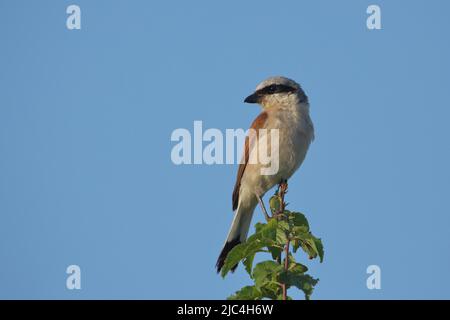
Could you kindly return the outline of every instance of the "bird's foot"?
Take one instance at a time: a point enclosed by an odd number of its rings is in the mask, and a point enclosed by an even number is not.
[[[288,185],[287,180],[285,179],[283,179],[279,184],[277,193],[282,197],[284,197],[284,193],[285,194],[287,193]]]

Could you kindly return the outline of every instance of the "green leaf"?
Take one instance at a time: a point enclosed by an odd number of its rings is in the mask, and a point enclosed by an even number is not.
[[[294,232],[301,232],[308,233],[310,229],[309,224],[306,218],[302,213],[296,212],[291,212],[289,216],[290,221],[293,223],[294,229],[293,227]]]
[[[278,224],[278,223],[275,219],[271,219],[267,224],[263,223],[257,223],[255,226],[256,231],[253,235],[248,238],[246,242],[251,242],[257,240],[268,242],[277,240],[276,239],[276,232]]]
[[[324,254],[324,250],[322,242],[320,238],[315,238],[314,236],[314,242],[316,246],[317,250],[320,260],[321,264],[323,262]]]
[[[228,272],[237,264],[244,259],[249,258],[245,263],[247,271],[247,266],[252,264],[254,255],[268,245],[272,243],[271,241],[262,241],[256,237],[249,239],[245,243],[239,244],[232,249],[228,254],[225,260],[225,262],[221,272],[222,277],[225,277]]]
[[[263,298],[267,298],[269,299],[276,300],[279,295],[282,294],[282,290],[280,285],[279,284],[274,282],[266,283],[266,284],[260,288],[261,293]]]
[[[290,228],[289,223],[283,220],[279,220],[281,221],[277,221],[277,231],[280,230],[287,232],[291,229]]]
[[[281,207],[281,204],[280,197],[276,194],[272,196],[269,201],[270,211],[271,209],[272,214],[276,214],[280,211]]]
[[[293,272],[297,274],[302,274],[307,272],[308,270],[308,268],[304,265],[300,263],[294,263],[289,267],[289,271]]]
[[[255,224],[255,234],[258,233],[260,233],[263,227],[264,228],[267,224],[265,223],[261,223],[259,222]]]
[[[319,282],[319,279],[315,279],[309,275],[305,274],[306,275],[296,275],[293,281],[292,285],[296,286],[298,289],[302,290],[305,295],[305,299],[308,300],[310,299],[312,294],[314,290],[315,285]]]
[[[276,232],[278,224],[278,221],[275,219],[271,219],[262,227],[258,233],[260,234],[261,239],[269,239],[275,241],[276,239]]]
[[[230,300],[259,300],[263,297],[261,292],[254,286],[245,286],[234,294],[228,297],[227,299]]]
[[[311,233],[309,223],[302,213],[285,210],[274,219],[270,219],[267,223],[256,223],[255,228],[255,233],[244,242],[231,250],[226,259],[222,271],[223,278],[238,262],[242,261],[246,271],[254,281],[254,285],[244,287],[227,299],[238,300],[282,299],[283,295],[281,283],[285,284],[287,289],[295,286],[305,294],[305,298],[309,299],[318,280],[305,273],[309,270],[305,265],[296,262],[293,253],[302,248],[311,259],[318,257],[323,261],[324,251],[322,241]],[[270,209],[273,214],[279,214],[283,204],[277,193],[269,199]],[[270,252],[274,261],[264,261],[252,266],[257,252]],[[288,252],[288,270],[284,269],[285,262],[283,253],[288,242],[292,245],[293,251]],[[286,298],[290,300],[291,296]]]
[[[296,236],[296,240],[298,240],[300,245],[305,253],[309,256],[310,259],[316,258],[319,254],[319,251],[316,245],[316,239],[312,234],[308,233],[298,233]]]
[[[287,233],[289,232],[289,226],[287,222],[283,221],[279,221],[278,223],[278,227],[276,231],[276,242],[280,245],[284,245],[287,243],[288,239]]]
[[[285,283],[287,287],[295,286],[300,290],[304,292],[305,296],[305,299],[309,300],[313,292],[314,287],[318,282],[320,280],[312,278],[310,275],[300,273],[300,272],[296,271],[289,271],[281,273],[279,278],[280,282]]]
[[[283,249],[281,247],[269,246],[268,249],[272,256],[273,260],[280,262],[281,260],[281,255],[283,251]]]
[[[252,275],[252,268],[253,262],[256,252],[254,254],[250,254],[245,257],[243,261],[243,263],[245,267],[245,269],[250,276]]]
[[[276,281],[277,274],[282,271],[282,267],[279,263],[272,261],[265,261],[257,264],[254,269],[252,276],[255,282],[255,286],[259,289],[263,286]]]
[[[295,239],[292,243],[293,249],[293,251],[295,254],[300,246],[300,241],[297,239]]]
[[[292,284],[293,285],[304,292],[306,301],[307,300],[309,300],[313,292],[315,286],[318,282],[320,280],[312,278],[310,275],[296,275]]]
[[[226,275],[239,261],[245,257],[244,252],[245,248],[247,245],[247,243],[242,243],[244,244],[239,244],[234,247],[228,254],[225,260],[224,265],[222,268],[221,272],[221,276],[225,278]]]
[[[274,244],[276,237],[278,223],[275,219],[271,219],[267,224],[259,223],[256,226],[256,233],[247,239],[247,241],[234,247],[228,254],[221,272],[222,277],[225,277],[228,272],[237,264],[242,260],[246,259],[245,264],[247,272],[251,271],[251,267],[254,257],[255,253],[262,251],[263,248],[268,247]]]

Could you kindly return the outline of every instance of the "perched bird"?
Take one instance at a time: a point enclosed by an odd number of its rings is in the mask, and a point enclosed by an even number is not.
[[[224,245],[216,263],[217,273],[222,269],[227,255],[234,246],[245,241],[248,233],[254,210],[259,202],[262,212],[266,212],[262,198],[266,192],[276,185],[289,179],[302,163],[305,157],[310,144],[314,138],[314,127],[309,115],[309,105],[308,98],[300,86],[293,80],[283,77],[270,77],[262,82],[256,87],[256,91],[245,99],[244,103],[256,103],[261,105],[262,111],[252,123],[251,128],[257,132],[268,131],[272,129],[278,129],[279,141],[269,141],[269,143],[278,143],[278,171],[268,175],[261,174],[261,169],[265,165],[258,163],[249,163],[249,159],[253,158],[257,152],[257,143],[252,143],[248,136],[246,137],[243,158],[240,163],[232,197],[232,207],[235,212],[231,227]]]

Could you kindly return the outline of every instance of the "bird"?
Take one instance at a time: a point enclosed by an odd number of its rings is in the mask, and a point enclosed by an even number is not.
[[[314,126],[309,113],[310,107],[308,97],[298,83],[291,79],[281,76],[270,77],[258,84],[254,93],[245,98],[244,103],[258,104],[262,107],[262,111],[255,119],[251,125],[250,129],[257,133],[263,131],[268,132],[273,129],[278,129],[278,141],[271,141],[267,143],[278,143],[278,170],[271,174],[261,174],[261,170],[264,164],[248,161],[255,157],[258,152],[257,143],[253,142],[251,136],[247,134],[244,145],[244,151],[239,165],[232,197],[232,208],[235,213],[225,242],[216,263],[217,274],[223,267],[228,253],[237,245],[246,241],[247,236],[255,208],[259,204],[263,212],[267,217],[267,212],[264,205],[263,198],[266,192],[276,185],[287,181],[301,165],[305,158],[310,145],[314,138]],[[237,264],[232,269],[233,273],[237,267]]]

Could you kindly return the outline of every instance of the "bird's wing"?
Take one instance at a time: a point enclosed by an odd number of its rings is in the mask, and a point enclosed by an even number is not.
[[[238,204],[239,200],[239,193],[241,182],[243,176],[249,159],[250,149],[250,145],[249,136],[247,135],[245,142],[243,158],[239,166],[236,180],[232,196],[232,205],[233,211],[237,209]],[[258,115],[258,116],[253,122],[250,128],[254,130],[258,133],[258,130],[265,127],[268,115],[265,111]]]

